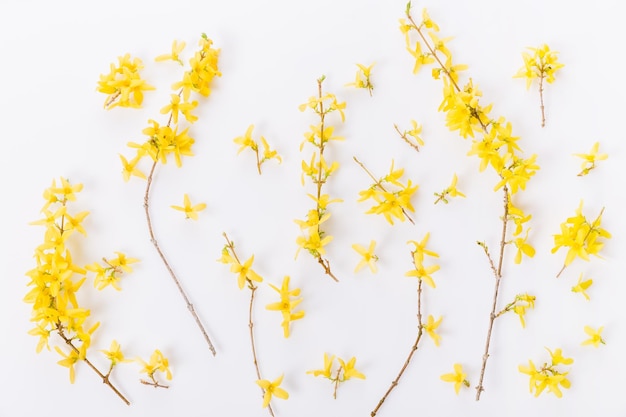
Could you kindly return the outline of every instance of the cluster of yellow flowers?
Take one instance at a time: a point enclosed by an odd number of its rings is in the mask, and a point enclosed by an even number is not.
[[[90,310],[79,305],[77,294],[86,279],[86,269],[75,264],[72,259],[72,255],[66,244],[69,238],[76,231],[86,235],[82,222],[89,213],[85,211],[73,214],[68,211],[68,203],[76,200],[76,194],[82,190],[83,184],[72,185],[66,178],[60,178],[60,187],[54,179],[52,185],[43,192],[45,203],[41,211],[45,217],[30,224],[45,226],[44,242],[37,247],[34,255],[37,266],[25,274],[31,279],[27,285],[33,288],[24,296],[24,301],[33,306],[31,320],[37,325],[27,333],[39,338],[36,350],[38,354],[45,347],[50,349],[49,338],[54,332],[58,335],[68,350],[55,345],[55,350],[62,358],[57,364],[69,368],[70,383],[75,382],[75,365],[81,361],[87,363],[110,388],[125,402],[129,404],[128,400],[114,387],[109,378],[113,364],[106,375],[98,370],[86,356],[92,344],[92,336],[99,326],[99,321],[89,327]],[[126,269],[129,273],[127,264],[136,261],[118,252],[118,257],[108,262],[109,267],[96,277],[94,284],[101,289],[110,282],[114,287],[121,269]],[[108,273],[108,277],[103,276]]]
[[[569,371],[564,371],[558,368],[561,365],[571,365],[574,359],[563,357],[562,350],[558,347],[553,353],[550,349],[546,348],[551,356],[551,360],[550,364],[544,363],[538,370],[532,360],[529,360],[529,366],[518,365],[519,371],[530,376],[529,386],[531,394],[534,390],[535,397],[539,396],[546,388],[560,399],[562,396],[561,388],[569,389],[571,384],[567,377]]]
[[[52,332],[57,332],[61,337],[69,342],[72,364],[62,364],[70,368],[70,380],[74,382],[73,363],[85,358],[91,343],[91,336],[99,325],[99,322],[87,329],[85,326],[90,314],[89,310],[79,306],[76,295],[85,280],[86,270],[73,263],[71,252],[66,246],[67,239],[77,230],[86,233],[81,223],[89,212],[82,212],[75,215],[70,214],[67,209],[68,202],[76,201],[76,194],[82,190],[82,184],[72,185],[66,178],[61,178],[59,187],[54,179],[51,186],[44,191],[45,204],[41,210],[45,218],[31,223],[45,226],[44,242],[35,249],[36,267],[26,273],[30,280],[28,286],[33,287],[24,298],[25,302],[33,305],[33,315],[31,320],[38,326],[29,333],[40,337],[36,352],[41,351],[44,346],[49,348],[48,339]]]
[[[148,156],[155,162],[159,161],[165,165],[169,155],[173,155],[177,166],[182,166],[181,156],[193,156],[192,148],[195,139],[188,135],[189,127],[182,129],[179,125],[179,118],[181,114],[188,123],[194,123],[198,118],[190,112],[198,106],[198,100],[190,100],[192,91],[205,97],[209,96],[211,92],[211,84],[215,76],[221,76],[218,66],[219,49],[213,48],[213,41],[203,34],[199,42],[200,47],[189,60],[189,69],[184,72],[182,80],[173,84],[172,89],[177,92],[171,95],[170,103],[161,109],[161,114],[168,115],[168,122],[164,125],[152,119],[148,121],[149,126],[141,132],[148,137],[143,144],[131,142],[127,146],[136,150],[136,154],[130,161],[120,154],[124,178],[127,182],[132,175],[146,179],[145,174],[137,168],[137,164],[143,157]],[[181,63],[179,55],[186,43],[174,41],[171,54],[157,57],[158,62],[168,59]]]
[[[337,391],[339,384],[344,382],[353,378],[364,379],[366,378],[364,374],[359,371],[355,368],[356,361],[356,357],[353,357],[346,362],[341,358],[337,358],[339,365],[338,369],[333,369],[335,357],[337,356],[333,355],[329,357],[327,353],[324,353],[324,367],[321,369],[307,371],[307,374],[311,374],[315,377],[321,376],[329,380],[333,383],[334,387],[333,397],[337,399]]]
[[[277,292],[280,294],[280,301],[275,303],[267,304],[266,309],[274,311],[280,311],[283,318],[281,325],[283,328],[283,333],[285,338],[289,337],[290,333],[290,322],[301,319],[305,316],[305,311],[299,311],[295,312],[294,309],[302,302],[302,298],[291,299],[294,297],[298,297],[300,294],[300,288],[289,289],[290,277],[286,275],[283,279],[281,287],[279,288],[271,284],[268,285]]]
[[[259,153],[259,145],[252,137],[252,132],[254,128],[254,125],[250,125],[243,136],[240,136],[234,139],[234,142],[240,146],[238,154],[247,148],[249,148],[255,152],[257,168],[259,175],[262,173],[261,168],[262,164],[268,160],[273,159],[277,159],[280,164],[282,160],[276,150],[272,150],[263,135],[260,139],[263,146],[262,158]]]
[[[565,65],[558,62],[558,52],[551,50],[548,45],[544,44],[538,48],[528,47],[532,54],[525,52],[522,53],[524,64],[513,77],[516,78],[526,78],[526,89],[529,89],[534,79],[539,79],[539,88],[541,105],[542,119],[542,127],[545,127],[545,109],[543,97],[543,91],[544,87],[543,83],[544,79],[549,83],[555,82],[555,73]]]
[[[107,110],[117,106],[137,108],[141,106],[143,101],[143,91],[150,90],[154,90],[155,88],[142,79],[139,71],[144,68],[141,59],[137,58],[131,58],[129,53],[119,57],[117,66],[113,63],[110,64],[110,71],[107,75],[102,74],[98,83],[97,91],[107,94],[104,106]]]
[[[581,166],[581,171],[577,176],[583,176],[588,175],[590,171],[596,167],[596,162],[598,161],[607,159],[608,155],[603,153],[599,154],[598,152],[599,148],[599,142],[595,142],[589,154],[575,154],[573,155],[583,159],[583,162]]]
[[[300,146],[301,152],[306,142],[310,144],[317,149],[312,155],[310,163],[302,162],[302,175],[301,179],[303,186],[305,176],[316,186],[316,194],[308,194],[316,203],[316,207],[308,212],[305,220],[295,220],[300,226],[302,235],[297,238],[296,242],[298,246],[296,257],[300,249],[304,249],[312,255],[324,269],[326,274],[338,281],[331,271],[329,261],[323,257],[325,253],[325,246],[332,240],[332,236],[328,235],[320,228],[320,224],[331,216],[327,211],[327,206],[332,203],[342,201],[338,199],[330,199],[329,195],[322,192],[322,188],[326,181],[339,167],[339,163],[335,161],[329,165],[324,156],[324,152],[330,140],[339,141],[345,138],[334,135],[334,126],[326,124],[326,116],[335,111],[340,114],[342,123],[345,119],[344,109],[347,103],[338,101],[335,95],[331,93],[323,93],[322,86],[325,77],[323,76],[317,80],[318,88],[318,95],[309,97],[308,102],[299,106],[300,112],[311,108],[319,118],[319,124],[310,126],[309,132],[305,133],[305,139]]]
[[[151,355],[149,361],[146,362],[140,358],[136,359],[142,366],[141,373],[145,373],[151,381],[141,380],[142,384],[153,386],[156,388],[168,388],[168,386],[161,384],[156,378],[157,372],[164,373],[167,380],[172,380],[172,374],[169,368],[169,360],[164,356],[160,350],[156,349]]]
[[[426,256],[437,258],[440,256],[437,253],[426,248],[426,245],[430,236],[428,232],[420,242],[411,240],[411,241],[406,242],[415,246],[411,253],[413,260],[414,268],[406,273],[405,276],[410,277],[415,277],[424,282],[433,289],[437,286],[432,278],[431,274],[439,270],[440,266],[435,264],[427,267],[424,264],[425,255]]]
[[[604,245],[603,240],[611,237],[610,233],[601,227],[602,216],[604,209],[602,209],[600,213],[593,222],[589,222],[586,217],[582,214],[583,204],[582,199],[576,211],[575,216],[567,218],[560,226],[562,233],[554,235],[554,246],[551,251],[555,253],[562,247],[569,248],[564,263],[563,267],[557,276],[558,277],[566,267],[572,263],[578,257],[588,262],[590,254],[601,258],[599,254]]]
[[[117,290],[121,290],[118,283],[123,273],[128,273],[132,272],[132,268],[128,265],[138,262],[138,259],[134,258],[127,258],[125,254],[120,252],[116,252],[117,256],[116,258],[110,259],[102,258],[104,266],[97,262],[86,266],[85,269],[95,273],[94,285],[97,289],[101,290],[110,285]]]
[[[454,65],[451,53],[446,44],[451,38],[440,39],[437,34],[439,27],[432,20],[424,8],[421,22],[417,23],[410,16],[410,3],[407,8],[408,23],[405,19],[400,19],[400,29],[405,35],[407,47],[413,56],[417,55],[415,73],[424,64],[439,63],[440,67],[434,68],[432,72],[433,78],[443,80],[443,100],[438,110],[446,112],[446,124],[451,131],[458,131],[463,138],[472,137],[472,147],[468,155],[476,155],[481,159],[480,172],[490,165],[502,180],[495,186],[496,190],[503,187],[515,194],[519,189],[524,190],[527,182],[539,168],[535,163],[536,154],[527,159],[521,157],[521,149],[517,143],[519,137],[512,136],[512,124],[503,117],[490,117],[492,105],[483,106],[479,103],[482,93],[471,78],[461,89],[459,82],[459,73],[467,69],[467,65]],[[421,36],[413,48],[411,44],[410,33],[415,31]],[[422,52],[422,42],[426,52]],[[428,34],[430,41],[423,34]],[[474,136],[480,135],[479,140]],[[419,54],[413,53],[420,50]]]
[[[410,179],[404,184],[400,181],[404,174],[404,169],[395,169],[393,159],[389,172],[386,176],[376,179],[358,159],[354,158],[357,163],[366,171],[375,182],[367,189],[359,192],[359,202],[373,199],[376,204],[369,209],[365,214],[382,214],[389,223],[393,226],[395,218],[403,222],[406,218],[413,223],[413,221],[407,212],[416,212],[410,200],[420,186],[413,184]]]

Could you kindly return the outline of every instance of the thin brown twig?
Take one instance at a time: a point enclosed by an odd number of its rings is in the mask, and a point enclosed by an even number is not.
[[[504,212],[502,218],[502,230],[499,253],[499,257],[497,269],[495,268],[493,260],[490,255],[486,246],[483,246],[487,255],[495,277],[494,291],[492,303],[492,307],[489,318],[489,323],[484,352],[482,359],[482,365],[478,384],[476,387],[476,402],[480,399],[481,394],[484,389],[483,382],[488,359],[491,339],[494,323],[497,317],[496,313],[498,297],[502,276],[502,270],[504,254],[506,243],[506,235],[508,219],[509,200],[508,189],[505,184],[503,191],[504,193]]]
[[[149,207],[149,197],[155,169],[158,162],[158,155],[156,155],[148,177],[144,198],[144,208],[151,242],[153,245],[175,284],[187,307],[199,328],[213,356],[216,356],[216,350],[206,330],[188,297],[179,279],[173,270],[159,245],[154,233]]]
[[[380,188],[383,192],[388,192],[379,180],[375,178],[371,172],[365,167],[365,165],[354,156],[353,157],[354,161],[359,165],[360,165],[362,169],[366,172],[375,183],[376,186]],[[405,209],[401,207],[402,212],[407,219],[414,225],[415,223],[413,219],[409,216]]]
[[[418,329],[416,339],[403,365],[398,374],[391,384],[370,415],[371,417],[375,417],[377,415],[378,411],[392,391],[395,389],[408,366],[417,349],[423,333],[423,327],[421,307],[422,285],[422,279],[418,280],[417,297],[417,307]]]
[[[111,382],[109,378],[111,371],[110,371],[105,375],[85,356],[82,360],[101,378],[103,383],[108,386],[126,405],[130,405],[129,401]],[[80,354],[80,350],[73,344],[72,339],[68,338],[65,334],[61,325],[57,324],[56,330],[59,335],[72,350],[78,354]]]

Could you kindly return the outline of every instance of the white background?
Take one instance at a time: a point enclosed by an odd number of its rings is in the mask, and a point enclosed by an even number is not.
[[[441,254],[436,290],[425,289],[424,314],[443,315],[439,349],[426,337],[400,383],[380,411],[379,416],[438,415],[488,416],[493,415],[625,415],[626,330],[623,306],[624,197],[624,167],[622,45],[625,33],[615,1],[573,2],[534,0],[513,3],[490,0],[432,2],[413,5],[416,18],[424,5],[441,28],[441,36],[455,36],[448,48],[484,92],[483,104],[494,103],[493,113],[510,119],[526,155],[537,153],[540,170],[516,203],[533,215],[530,238],[538,254],[516,267],[510,247],[505,264],[500,307],[521,292],[537,295],[536,308],[528,312],[526,330],[512,313],[497,320],[482,400],[474,401],[475,389],[463,389],[459,395],[438,377],[460,362],[474,387],[478,380],[494,280],[477,239],[497,247],[500,231],[501,193],[491,191],[498,178],[490,171],[478,173],[478,158],[466,156],[470,143],[444,128],[445,115],[436,111],[441,99],[441,83],[431,79],[428,67],[416,77],[397,24],[405,9],[405,1],[183,1],[175,2],[120,1],[90,2],[3,1],[0,7],[1,87],[3,208],[2,290],[0,294],[1,416],[88,414],[94,416],[264,416],[249,345],[247,323],[248,291],[240,291],[227,267],[217,262],[227,231],[244,259],[255,253],[255,270],[276,286],[286,274],[302,291],[305,318],[292,324],[292,337],[283,339],[279,314],[263,308],[277,297],[265,284],[259,288],[255,315],[258,356],[263,377],[273,379],[284,373],[290,400],[272,402],[277,416],[357,416],[370,414],[403,363],[416,335],[416,281],[403,276],[411,268],[408,241],[431,233],[429,247]],[[120,250],[142,261],[122,282],[123,291],[94,291],[88,279],[79,299],[101,323],[90,354],[105,369],[104,350],[115,337],[128,357],[147,357],[159,347],[170,360],[174,376],[169,390],[155,390],[138,383],[138,363],[117,368],[113,380],[133,403],[128,408],[81,363],[73,386],[55,351],[35,353],[37,339],[29,335],[30,306],[22,302],[34,248],[42,241],[43,228],[27,225],[40,217],[41,191],[60,175],[85,185],[74,210],[89,210],[87,239],[76,235],[70,243],[76,263],[85,265]],[[215,80],[213,94],[198,107],[199,121],[191,128],[195,154],[178,170],[173,163],[158,168],[151,200],[156,234],[215,342],[219,355],[212,357],[148,239],[142,204],[145,183],[137,179],[123,183],[118,153],[132,156],[125,143],[140,141],[148,118],[163,119],[159,113],[181,71],[174,63],[156,64],[153,57],[169,52],[172,40],[187,41],[186,59],[203,31],[219,46],[222,77]],[[298,227],[293,221],[313,206],[300,182],[300,160],[310,158],[310,147],[299,153],[299,143],[316,117],[297,108],[316,92],[316,78],[326,74],[325,89],[347,102],[346,122],[335,129],[347,141],[331,143],[327,157],[342,164],[325,189],[345,202],[330,206],[328,257],[341,283],[333,283],[306,252],[294,260]],[[380,176],[388,171],[392,158],[420,188],[414,199],[416,224],[388,225],[383,218],[363,214],[370,206],[355,200],[371,181],[351,159],[354,155]],[[550,253],[560,223],[573,214],[582,198],[589,219],[605,207],[603,224],[614,236],[603,249],[604,260],[576,261],[556,280],[566,252]],[[144,109],[103,110],[104,95],[95,92],[98,78],[117,57],[127,52],[145,61],[144,77],[158,89],[146,94]],[[560,348],[575,360],[569,375],[572,385],[560,400],[547,393],[536,399],[528,392],[528,378],[516,369],[530,359],[539,365],[549,358],[543,347]],[[548,42],[566,65],[545,91],[547,126],[541,130],[538,92],[512,76],[522,64],[521,51]],[[322,367],[324,352],[357,359],[357,366],[368,378],[344,383],[333,401],[331,383],[304,373]],[[257,176],[252,153],[237,154],[233,140],[253,124],[283,156],[283,164],[265,163],[263,176]],[[352,272],[359,258],[350,245],[367,245],[372,238],[378,241],[379,273]],[[411,118],[423,123],[426,145],[418,155],[397,137],[392,124],[408,127]],[[586,177],[578,177],[580,160],[571,154],[587,152],[596,140],[610,157]],[[359,63],[373,63],[374,96],[348,87]],[[209,205],[196,223],[168,207],[182,202],[183,194]],[[434,206],[433,193],[445,188],[456,171],[465,198]],[[604,326],[605,347],[582,346],[584,325]],[[589,301],[570,291],[580,273],[594,279]]]

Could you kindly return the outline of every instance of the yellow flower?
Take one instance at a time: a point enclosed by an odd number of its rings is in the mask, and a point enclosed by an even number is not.
[[[69,368],[69,377],[72,384],[75,382],[75,370],[74,365],[80,360],[79,356],[79,352],[73,349],[67,354],[61,350],[58,346],[55,346],[55,350],[65,359],[63,359],[57,362],[60,365]]]
[[[236,144],[241,145],[237,152],[238,154],[248,147],[255,151],[258,150],[258,146],[256,142],[252,138],[252,132],[255,127],[252,123],[247,129],[244,135],[237,137],[233,140]]]
[[[284,375],[282,375],[274,381],[264,380],[257,380],[256,383],[263,389],[264,393],[263,406],[264,408],[268,406],[273,396],[285,400],[289,398],[288,392],[283,389],[279,386],[282,382]]]
[[[524,237],[522,238],[518,237],[513,240],[514,245],[518,248],[514,260],[515,264],[520,264],[522,260],[522,254],[532,258],[535,254],[535,250],[530,244],[526,242],[528,235],[529,229],[527,229]]]
[[[531,295],[525,294],[518,294],[515,298],[514,302],[505,308],[505,310],[512,308],[513,312],[519,316],[522,327],[525,328],[525,320],[524,318],[527,308],[533,309],[536,297]]]
[[[140,156],[137,156],[129,162],[124,156],[120,154],[119,156],[121,160],[123,168],[122,173],[125,182],[129,181],[130,177],[133,175],[146,180],[146,175],[136,167],[137,164],[141,158]]]
[[[155,374],[157,371],[160,372],[165,373],[167,379],[170,380],[172,379],[172,374],[169,368],[169,360],[164,356],[160,350],[156,349],[152,354],[148,363],[139,358],[135,360],[142,364],[142,368],[139,373],[146,373],[152,380],[156,384]]]
[[[552,361],[552,366],[555,366],[560,364],[569,365],[573,363],[574,362],[572,358],[567,358],[563,357],[561,348],[557,348],[553,353],[550,349],[546,348],[548,351],[551,357]]]
[[[120,267],[124,272],[128,273],[132,272],[132,268],[128,265],[139,262],[139,260],[135,258],[127,258],[125,254],[120,252],[115,252],[117,255],[117,257],[109,261],[109,264],[114,267]]]
[[[582,280],[583,276],[583,274],[581,273],[578,280],[576,285],[572,287],[571,291],[576,293],[580,293],[588,300],[590,300],[590,298],[586,291],[593,283],[593,279],[589,279],[584,281]]]
[[[315,370],[311,370],[306,372],[307,374],[311,374],[315,377],[320,376],[330,379],[332,378],[332,366],[335,358],[335,354],[329,357],[327,353],[324,353],[324,365],[323,369]]]
[[[415,247],[413,251],[414,262],[417,264],[422,263],[424,259],[424,256],[428,256],[438,258],[439,256],[437,253],[426,248],[426,245],[430,237],[430,233],[428,232],[419,243],[411,240],[406,243],[412,243]]]
[[[367,67],[361,64],[357,64],[358,70],[355,77],[355,82],[346,84],[346,86],[353,86],[357,88],[363,88],[368,89],[370,96],[372,95],[372,91],[374,87],[370,79],[371,70],[375,63],[374,63]]]
[[[263,155],[261,163],[267,160],[269,160],[273,158],[278,160],[279,163],[281,163],[282,159],[280,155],[278,154],[276,150],[272,150],[269,145],[265,138],[261,135],[261,140],[263,148]]]
[[[469,388],[469,382],[466,378],[467,375],[463,372],[462,364],[454,364],[454,372],[452,373],[444,374],[440,376],[440,379],[446,382],[454,383],[454,388],[457,395],[459,394],[460,388],[462,384]]]
[[[428,315],[427,323],[423,325],[424,329],[433,340],[436,346],[440,346],[441,336],[434,331],[440,326],[442,319],[442,315],[436,321],[432,315]]]
[[[581,157],[584,161],[581,167],[581,171],[577,176],[582,176],[587,175],[590,171],[596,167],[596,161],[605,160],[608,158],[608,154],[598,154],[599,146],[599,142],[596,142],[592,147],[589,154],[574,154],[574,156]]]
[[[114,339],[111,343],[109,350],[100,350],[111,362],[111,367],[115,366],[120,363],[127,362],[131,360],[125,359],[120,347],[119,343]]]
[[[603,325],[596,330],[589,326],[585,326],[584,329],[585,333],[591,337],[580,344],[585,345],[592,345],[597,348],[601,344],[606,344],[604,340],[601,336],[601,334],[604,328]]]
[[[238,274],[238,285],[241,290],[244,286],[247,280],[252,284],[252,281],[261,282],[263,281],[262,277],[255,272],[251,267],[254,260],[254,255],[252,255],[243,265],[237,262],[231,264],[231,272]]]
[[[160,111],[161,114],[168,114],[169,112],[171,118],[174,123],[178,123],[179,114],[183,114],[186,120],[191,123],[197,121],[198,117],[192,114],[191,115],[191,111],[197,107],[198,101],[194,100],[193,102],[186,102],[180,103],[180,94],[171,94],[170,104],[163,107]]]
[[[422,66],[430,64],[435,62],[435,60],[431,53],[423,53],[421,48],[421,44],[417,41],[415,45],[415,49],[408,48],[408,40],[407,42],[407,49],[411,55],[415,58],[415,62],[413,70],[413,74],[417,74]]]
[[[374,254],[374,250],[376,245],[376,240],[371,240],[368,249],[366,249],[362,246],[358,244],[353,244],[352,247],[354,250],[362,256],[362,258],[357,265],[354,271],[355,273],[362,269],[366,264],[370,269],[372,273],[377,273],[377,267],[376,263],[379,257]]]
[[[456,173],[455,172],[450,186],[446,188],[440,193],[433,194],[438,197],[434,204],[436,204],[440,201],[442,201],[446,204],[448,204],[447,197],[467,197],[456,188],[458,180]]]
[[[187,219],[191,219],[196,220],[198,219],[198,212],[203,210],[206,208],[206,204],[202,203],[192,206],[189,197],[185,192],[184,197],[184,206],[178,206],[172,205],[171,208],[181,211],[185,213]]]
[[[352,357],[348,362],[344,362],[344,359],[338,358],[340,365],[343,370],[343,381],[349,380],[349,379],[353,378],[366,379],[365,375],[359,371],[355,369],[356,357]]]
[[[185,41],[179,43],[178,41],[174,40],[172,44],[171,53],[169,54],[160,55],[155,58],[155,61],[159,62],[161,61],[172,60],[177,62],[183,65],[183,63],[179,56],[180,53],[182,52],[186,45]]]
[[[328,235],[322,238],[319,232],[308,235],[308,237],[300,236],[297,237],[296,242],[299,247],[296,253],[296,258],[298,254],[300,249],[305,249],[314,256],[317,257],[326,253],[324,246],[326,246],[333,238],[332,236]]]
[[[440,265],[434,265],[427,268],[420,264],[418,264],[414,269],[405,273],[405,276],[410,277],[416,277],[420,280],[423,281],[432,288],[435,288],[436,286],[432,277],[430,275],[440,269]]]

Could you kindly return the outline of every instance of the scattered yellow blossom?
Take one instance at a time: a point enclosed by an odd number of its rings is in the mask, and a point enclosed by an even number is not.
[[[361,64],[357,64],[358,70],[355,77],[355,81],[351,83],[346,84],[346,86],[353,86],[356,88],[363,88],[368,90],[371,97],[374,86],[370,80],[371,70],[375,64],[375,62],[369,66],[365,67],[367,66]]]
[[[119,343],[115,339],[111,343],[109,350],[100,350],[111,362],[111,369],[115,366],[120,363],[127,362],[132,362],[125,358],[121,350]]]
[[[169,54],[160,55],[155,58],[155,61],[158,62],[170,60],[177,62],[181,65],[183,65],[183,63],[179,56],[184,49],[186,45],[185,41],[179,42],[174,39],[171,49],[171,53]]]
[[[252,269],[252,264],[254,260],[254,255],[252,255],[243,265],[237,261],[231,264],[231,272],[238,274],[238,285],[241,290],[247,281],[251,283],[253,281],[258,282],[262,282],[263,278]]]
[[[141,380],[142,383],[153,386],[156,388],[160,387],[167,388],[167,386],[160,384],[156,378],[156,372],[164,373],[167,380],[172,380],[172,374],[169,365],[169,360],[164,356],[160,350],[156,349],[151,355],[149,362],[146,362],[140,358],[136,359],[142,366],[140,373],[145,373],[150,379],[150,381]]]
[[[585,333],[591,337],[580,344],[585,345],[593,345],[596,349],[601,344],[606,344],[604,339],[602,338],[601,334],[604,328],[603,325],[596,330],[589,326],[585,326],[584,329]]]
[[[583,176],[588,175],[590,171],[596,167],[596,162],[602,160],[606,160],[609,156],[606,154],[598,154],[599,146],[599,142],[595,142],[595,144],[593,145],[589,154],[574,154],[574,156],[581,157],[584,161],[581,167],[581,171],[577,176]]]
[[[136,176],[143,179],[146,179],[146,175],[140,170],[136,166],[141,157],[137,156],[129,162],[124,156],[120,154],[120,158],[123,166],[123,172],[122,170],[124,181],[128,182],[131,176]]]
[[[347,362],[340,358],[337,358],[340,366],[335,370],[333,367],[335,355],[330,356],[326,353],[324,353],[324,365],[323,369],[306,371],[307,374],[311,374],[316,377],[318,376],[322,376],[327,379],[329,379],[334,386],[334,391],[333,396],[336,400],[337,395],[337,391],[339,384],[353,378],[364,379],[366,378],[364,374],[359,371],[355,368],[356,361],[356,357],[353,357],[349,360]]]
[[[442,319],[441,315],[436,321],[432,315],[428,315],[427,323],[422,326],[427,333],[433,340],[436,346],[440,346],[441,337],[435,331],[441,323]]]
[[[186,219],[198,220],[198,212],[203,210],[208,206],[204,203],[197,204],[192,207],[188,194],[184,193],[184,205],[180,206],[172,205],[171,208],[185,213]]]
[[[463,372],[462,364],[455,363],[454,366],[454,372],[452,373],[444,374],[440,376],[440,379],[446,382],[454,383],[454,388],[457,395],[459,394],[460,389],[462,384],[463,385],[469,388],[470,384],[466,378],[467,374]]]
[[[433,193],[437,198],[434,204],[436,204],[441,201],[448,205],[448,201],[447,197],[467,197],[463,193],[458,190],[456,186],[457,186],[458,178],[455,172],[452,180],[451,185],[446,188],[440,193]]]
[[[276,150],[272,150],[266,140],[262,135],[261,139],[263,147],[263,152],[260,156],[258,143],[252,138],[252,130],[254,129],[254,125],[250,125],[243,136],[236,137],[233,141],[240,146],[238,150],[237,155],[247,148],[249,148],[255,152],[257,164],[257,170],[260,175],[261,173],[261,165],[266,161],[270,159],[277,159],[279,163],[282,161]]]
[[[576,293],[580,293],[588,300],[590,300],[590,298],[586,291],[593,283],[593,279],[588,279],[583,281],[583,274],[581,273],[578,280],[576,285],[572,287],[571,291]]]
[[[374,250],[376,245],[376,240],[371,240],[368,248],[367,249],[361,245],[357,244],[353,244],[352,247],[354,250],[362,256],[354,271],[355,273],[361,270],[363,267],[368,266],[372,273],[377,273],[377,267],[376,263],[378,260],[378,256],[374,254]]]
[[[268,406],[271,400],[274,396],[281,399],[288,399],[289,395],[287,391],[280,387],[280,385],[282,382],[284,375],[282,375],[274,381],[264,380],[257,380],[256,383],[263,389],[264,393],[263,403],[262,407],[264,408]]]
[[[522,237],[518,237],[513,240],[513,244],[516,246],[517,250],[514,260],[515,264],[520,264],[522,260],[522,255],[525,255],[531,258],[535,256],[535,250],[533,246],[527,243],[528,233],[531,229],[527,229],[525,234],[523,238]]]
[[[58,361],[59,365],[69,368],[69,373],[70,383],[74,384],[75,380],[75,370],[74,365],[80,360],[79,353],[75,350],[70,350],[69,354],[67,354],[57,346],[55,346],[55,350],[65,359]]]

